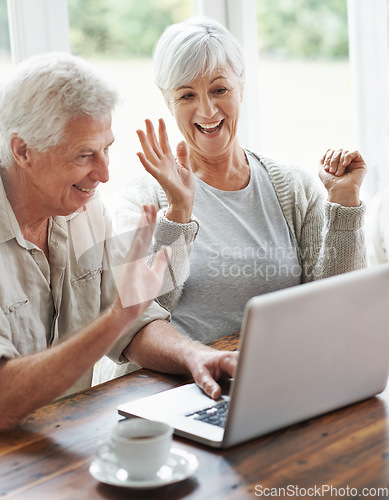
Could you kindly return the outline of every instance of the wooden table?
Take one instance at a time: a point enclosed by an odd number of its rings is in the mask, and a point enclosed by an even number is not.
[[[98,441],[107,437],[110,429],[120,418],[116,410],[118,403],[154,393],[181,384],[182,378],[159,374],[146,370],[133,373],[46,406],[30,415],[14,431],[0,434],[0,499],[56,500],[109,499],[146,499],[171,500],[185,498],[204,500],[257,498],[315,498],[321,495],[333,498],[350,498],[368,493],[364,488],[372,489],[368,498],[389,498],[389,445],[388,414],[389,392],[363,402],[249,442],[224,451],[218,451],[174,437],[174,446],[195,454],[199,461],[199,468],[193,476],[182,482],[147,491],[120,488],[99,483],[91,477],[88,470]],[[237,345],[239,335],[233,335],[217,343],[216,347],[231,350]]]

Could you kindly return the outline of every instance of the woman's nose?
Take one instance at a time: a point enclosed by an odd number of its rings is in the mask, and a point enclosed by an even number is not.
[[[210,97],[206,96],[201,98],[200,99],[199,112],[203,117],[207,118],[211,118],[215,115],[216,111],[216,107],[214,103]]]

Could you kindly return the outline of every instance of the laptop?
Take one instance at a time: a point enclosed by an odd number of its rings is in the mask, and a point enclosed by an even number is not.
[[[218,401],[211,400],[194,382],[140,399],[119,405],[118,413],[127,417],[139,417],[167,422],[174,427],[176,434],[216,448],[226,448],[365,399],[382,392],[387,385],[389,364],[389,263],[381,266],[364,269],[270,293],[250,299],[245,309],[239,348],[239,361],[230,387]],[[224,423],[214,422],[220,405],[225,407]]]

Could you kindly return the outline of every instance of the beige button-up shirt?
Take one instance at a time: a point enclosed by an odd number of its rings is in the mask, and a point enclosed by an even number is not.
[[[116,292],[115,275],[119,274],[121,262],[129,245],[122,245],[125,239],[112,235],[112,227],[103,205],[97,199],[90,202],[85,210],[68,217],[54,217],[50,219],[48,241],[50,262],[39,248],[24,239],[17,221],[5,193],[3,184],[0,178],[0,357],[11,359],[44,350],[71,335],[96,318],[112,302]],[[120,363],[126,362],[121,353],[140,329],[154,319],[166,319],[170,316],[167,311],[154,302],[128,334],[120,340],[108,356]],[[66,393],[77,392],[91,386],[92,368]]]

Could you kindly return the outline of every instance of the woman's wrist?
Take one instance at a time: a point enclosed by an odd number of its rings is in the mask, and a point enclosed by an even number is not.
[[[188,223],[190,222],[192,214],[192,212],[191,208],[186,207],[180,208],[181,207],[172,206],[171,207],[170,204],[165,213],[165,217],[171,221],[174,222],[183,224]]]
[[[360,203],[359,191],[357,192],[353,191],[349,192],[340,191],[336,191],[328,190],[328,200],[329,202],[338,204],[345,207],[359,207],[361,202]]]

